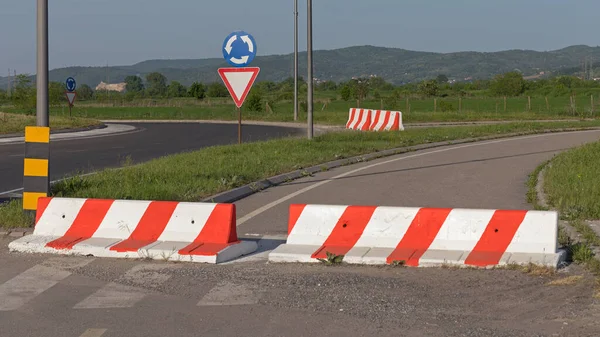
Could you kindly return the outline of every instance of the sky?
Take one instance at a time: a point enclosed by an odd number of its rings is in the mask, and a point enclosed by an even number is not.
[[[479,51],[483,52],[513,49],[554,50],[577,44],[600,45],[600,0],[326,0],[313,0],[313,49],[331,49],[359,45],[370,45],[436,52]],[[51,69],[72,66],[84,66],[129,65],[149,59],[180,59],[221,57],[223,40],[231,32],[241,29],[252,34],[258,43],[258,55],[284,54],[293,53],[293,0],[49,0],[49,60]],[[5,76],[9,68],[21,73],[34,74],[36,61],[36,0],[0,0],[0,76]],[[300,50],[306,50],[306,0],[299,0],[299,18]]]

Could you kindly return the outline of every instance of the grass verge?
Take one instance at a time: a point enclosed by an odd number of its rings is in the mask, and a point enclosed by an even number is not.
[[[23,134],[26,126],[36,126],[36,121],[35,116],[30,116],[19,114],[12,114],[0,112],[0,134],[11,134],[16,133]],[[50,116],[50,127],[53,129],[66,129],[79,128],[100,125],[101,122],[93,119],[74,117],[73,118],[61,116]]]
[[[584,145],[560,154],[552,160],[552,166],[545,172],[544,177],[545,182],[544,186],[548,199],[549,204],[559,211],[564,218],[568,220],[583,219],[600,219],[600,142],[597,142]]]
[[[403,132],[343,132],[329,133],[316,137],[311,141],[298,138],[290,138],[244,144],[212,147],[193,152],[168,156],[137,165],[130,163],[120,169],[103,170],[92,176],[74,177],[53,185],[52,195],[70,197],[153,200],[197,201],[215,194],[276,175],[330,161],[383,150],[429,143],[512,134],[525,134],[579,127],[600,127],[600,120],[587,122],[533,123],[514,123],[499,125],[410,129]],[[0,208],[0,223],[6,224],[3,212]]]

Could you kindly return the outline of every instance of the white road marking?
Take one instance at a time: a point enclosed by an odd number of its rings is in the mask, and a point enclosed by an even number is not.
[[[16,310],[37,296],[44,292],[72,274],[66,269],[81,267],[93,261],[93,259],[82,259],[54,258],[46,261],[27,270],[8,281],[0,285],[0,311],[7,311]]]
[[[222,282],[214,287],[198,302],[197,306],[212,306],[235,305],[252,305],[258,303],[258,297],[254,291],[243,285],[234,284],[229,282]]]
[[[421,153],[405,156],[369,165],[344,173],[306,187],[261,207],[237,220],[237,226],[239,226],[251,219],[276,206],[297,196],[336,180],[353,174],[379,166],[423,156],[457,150],[461,149],[488,145],[520,140],[532,139],[537,138],[564,135],[566,133],[554,133],[552,134],[542,134],[513,138],[509,138],[464,145]],[[571,133],[583,133],[600,132],[600,130],[589,130],[585,131],[577,131]]]
[[[123,281],[126,283],[133,284],[136,286],[128,286],[115,282],[109,283],[73,307],[76,309],[89,309],[128,308],[132,307],[144,298],[148,294],[152,292],[146,288],[157,287],[168,281],[171,276],[167,273],[160,271],[171,269],[179,268],[179,265],[138,264],[125,273],[119,281]],[[137,286],[143,286],[143,288]]]
[[[89,328],[91,329],[87,329],[80,337],[100,337],[108,330],[106,329],[97,329]]]

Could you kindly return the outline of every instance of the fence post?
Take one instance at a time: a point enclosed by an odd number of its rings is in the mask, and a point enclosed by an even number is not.
[[[462,97],[459,97],[459,112],[462,112]]]
[[[528,96],[528,111],[531,111],[531,98],[532,97]]]
[[[508,111],[507,110],[507,99],[505,95],[504,97],[504,112]]]
[[[434,112],[437,112],[437,98],[434,98]]]
[[[546,111],[549,112],[550,112],[550,108],[549,103],[547,95],[545,98],[546,106]]]

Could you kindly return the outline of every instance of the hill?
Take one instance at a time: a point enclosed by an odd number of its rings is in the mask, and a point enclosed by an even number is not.
[[[600,47],[577,45],[558,50],[543,52],[528,50],[511,50],[496,52],[467,52],[445,53],[422,52],[371,46],[358,46],[332,50],[319,50],[314,52],[314,75],[321,80],[345,81],[353,77],[377,75],[395,84],[414,82],[434,78],[439,74],[445,74],[450,78],[459,81],[467,79],[488,79],[496,74],[516,70],[520,71],[526,76],[536,75],[542,72],[560,74],[573,74],[582,69],[582,61],[586,56],[600,62]],[[150,72],[157,71],[162,73],[170,80],[175,80],[187,85],[195,81],[207,82],[220,81],[216,68],[228,65],[220,58],[204,59],[150,60],[127,66],[99,67],[72,67],[50,70],[50,80],[61,82],[69,76],[75,77],[79,84],[86,83],[94,88],[101,81],[115,83],[130,75],[144,75]],[[293,54],[257,57],[252,65],[261,67],[261,73],[258,80],[281,81],[293,75]],[[300,75],[306,78],[306,53],[300,53]],[[0,87],[5,88],[7,84],[7,77],[0,77]]]

